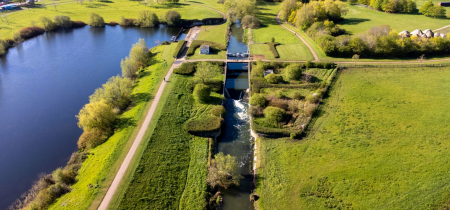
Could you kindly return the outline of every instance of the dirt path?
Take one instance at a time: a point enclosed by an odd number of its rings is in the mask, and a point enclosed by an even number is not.
[[[154,114],[157,107],[161,98],[163,91],[167,83],[163,81],[160,86],[152,102],[151,106],[145,119],[143,123],[140,128],[139,132],[134,141],[124,160],[121,165],[109,188],[98,209],[101,210],[106,210],[127,170],[139,146],[140,145]],[[169,71],[165,77],[166,80],[169,80],[174,68],[178,68],[183,61],[177,60],[171,66]]]
[[[302,38],[304,37],[302,37],[292,30],[288,28],[281,23],[279,19],[280,14],[279,12],[276,18],[277,23],[281,25],[282,27],[291,32],[295,34],[309,49],[313,55],[315,59],[314,61],[316,62],[320,61],[320,60],[317,55],[313,48]]]

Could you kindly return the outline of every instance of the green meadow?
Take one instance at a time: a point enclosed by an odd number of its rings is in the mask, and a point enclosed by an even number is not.
[[[257,204],[260,209],[328,209],[332,208],[343,209],[436,209],[443,208],[450,198],[450,179],[448,175],[450,156],[449,130],[450,116],[448,109],[450,102],[450,91],[448,87],[450,80],[450,68],[368,69],[349,69],[341,71],[328,94],[314,115],[312,122],[309,126],[306,137],[301,140],[279,139],[259,139],[259,153],[260,163],[258,171],[257,190],[260,198]]]
[[[55,7],[51,6],[41,6],[40,4],[30,9],[8,14],[9,25],[6,21],[0,21],[0,38],[12,38],[14,33],[22,28],[31,26],[33,21],[40,27],[39,18],[41,16],[46,16],[52,18],[56,15],[64,15],[68,16],[73,20],[80,20],[86,22],[88,21],[88,13],[93,12],[98,13],[108,23],[112,21],[119,23],[123,15],[126,18],[136,18],[139,11],[144,10],[149,10],[156,13],[160,20],[164,20],[165,14],[170,9],[178,11],[183,19],[199,19],[215,17],[223,17],[215,11],[196,5],[183,2],[172,4],[155,4],[152,6],[147,6],[138,1],[120,0],[114,0],[110,1],[104,1],[94,2],[84,1],[83,5],[77,4],[76,2],[60,4]]]

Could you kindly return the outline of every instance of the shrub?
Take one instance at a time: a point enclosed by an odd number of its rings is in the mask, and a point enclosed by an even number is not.
[[[303,72],[301,66],[297,64],[291,64],[285,68],[287,78],[291,80],[300,80]]]
[[[279,99],[286,97],[285,96],[285,94],[283,90],[277,90],[275,93],[275,97]]]
[[[309,95],[304,99],[309,103],[314,103],[318,102],[319,98],[316,94],[311,94],[313,95]]]
[[[248,114],[252,116],[252,117],[256,117],[263,116],[263,114],[264,108],[260,107],[252,106],[250,106],[248,110]]]
[[[174,73],[184,75],[190,75],[194,73],[196,68],[196,64],[194,63],[184,63],[178,68],[174,69]]]
[[[72,21],[72,28],[78,28],[83,27],[87,24],[82,21],[76,20],[78,21]]]
[[[194,89],[194,97],[197,101],[197,102],[201,103],[205,103],[209,99],[211,92],[211,88],[209,86],[202,84],[197,84]]]
[[[124,18],[124,16],[121,17],[121,23],[120,21],[119,25],[125,27],[135,26],[134,23],[137,20],[133,19],[130,19]]]
[[[20,37],[24,39],[29,39],[35,37],[44,33],[45,33],[45,29],[42,28],[37,26],[29,26],[31,27],[27,27],[20,30]]]
[[[138,26],[145,28],[146,27],[152,27],[159,23],[159,20],[156,14],[148,10],[141,10],[138,14],[138,16],[135,22],[135,25]]]
[[[240,180],[244,177],[240,175],[238,162],[235,157],[228,155],[225,156],[223,153],[219,153],[211,160],[211,164],[208,169],[207,178],[207,182],[210,186],[214,188],[218,186],[222,187],[226,189],[232,185],[239,185]]]
[[[193,135],[208,137],[214,132],[218,131],[223,123],[223,119],[219,117],[213,116],[206,116],[204,117],[190,120],[185,123],[185,130],[189,133]]]
[[[52,31],[57,29],[57,27],[56,23],[53,22],[50,18],[43,16],[42,15],[39,19],[39,23],[40,21],[41,23],[44,27],[45,31]]]
[[[297,133],[290,133],[290,139],[295,139],[297,135],[295,134]]]
[[[112,21],[107,25],[114,26],[120,25],[117,23],[118,22]]]
[[[301,100],[305,98],[301,93],[300,91],[295,91],[293,94],[293,99]]]
[[[251,70],[251,76],[252,80],[254,78],[263,78],[265,73],[265,70],[263,66],[261,65],[255,65]]]
[[[272,53],[274,56],[274,58],[279,58],[279,55],[276,49],[276,46],[280,44],[278,43],[270,42],[272,43],[266,43],[269,47],[269,49]]]
[[[211,114],[218,117],[222,117],[223,118],[225,116],[226,112],[225,108],[223,106],[219,105],[215,106],[210,110],[210,112]]]
[[[170,41],[169,43],[166,39],[165,41],[161,42],[161,45],[170,45]]]
[[[99,15],[93,12],[90,12],[89,15],[89,19],[88,24],[91,26],[97,27],[101,27],[105,26],[105,22],[103,18]]]
[[[283,79],[281,75],[277,75],[272,73],[267,75],[266,74],[265,78],[268,83],[275,84],[279,83],[283,81]]]
[[[70,184],[74,181],[73,177],[69,176],[67,172],[68,171],[65,171],[60,168],[59,168],[54,171],[53,170],[52,176],[56,183],[61,184],[66,184],[66,185]]]
[[[187,55],[190,56],[194,54],[196,49],[200,47],[202,45],[209,45],[211,51],[211,48],[218,50],[226,51],[227,50],[226,46],[215,42],[200,40],[194,40],[191,44],[187,52]]]
[[[276,123],[280,122],[284,117],[285,113],[286,114],[285,110],[281,109],[277,107],[274,107],[270,106],[264,109],[264,115],[267,120],[271,122]]]
[[[88,157],[86,152],[74,152],[71,156],[67,164],[70,165],[74,165],[83,163],[86,158],[87,160],[87,156]]]
[[[146,62],[149,56],[148,55],[148,51],[149,51],[147,46],[145,40],[140,38],[138,42],[139,43],[134,44],[131,49],[129,55],[130,59],[135,61],[138,68],[143,67]]]
[[[178,54],[180,53],[183,48],[184,45],[186,41],[184,40],[178,42],[176,47],[173,53],[173,57],[176,58],[177,58]]]
[[[14,40],[17,42],[18,42],[23,40],[20,34],[20,32],[15,32],[13,36],[14,36]]]
[[[79,149],[90,149],[94,148],[99,145],[103,143],[104,143],[108,136],[107,136],[105,132],[99,129],[95,128],[92,129],[87,131],[86,132],[85,130],[79,138],[79,139],[77,143]]]
[[[56,23],[57,27],[62,28],[70,28],[72,27],[72,23],[69,17],[67,16],[60,16],[56,15],[54,18],[54,22]]]
[[[312,116],[313,113],[316,107],[316,105],[314,104],[309,104],[305,106],[304,109],[304,115],[308,117]]]
[[[259,28],[261,23],[260,22],[256,17],[249,15],[245,15],[242,19],[241,24],[242,22],[242,26],[245,30],[247,28],[254,29]]]
[[[252,95],[250,99],[249,103],[254,106],[265,107],[267,103],[267,100],[263,94],[256,93]]]
[[[174,10],[170,10],[166,12],[165,17],[166,21],[169,26],[177,25],[180,21],[181,20],[181,16],[180,13]]]
[[[282,99],[276,98],[274,99],[273,99],[269,102],[269,106],[281,108],[280,109],[286,110],[288,109],[288,105],[287,101]]]

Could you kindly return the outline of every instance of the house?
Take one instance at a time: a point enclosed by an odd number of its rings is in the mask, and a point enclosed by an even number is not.
[[[209,45],[201,45],[200,50],[200,54],[209,54],[210,50],[209,52]]]

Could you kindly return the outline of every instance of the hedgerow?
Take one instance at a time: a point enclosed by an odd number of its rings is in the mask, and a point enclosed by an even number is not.
[[[194,54],[196,49],[202,45],[209,45],[211,51],[211,48],[218,50],[226,51],[227,50],[226,46],[215,42],[200,40],[194,40],[191,44],[187,52],[187,55],[190,56]]]
[[[193,135],[202,136],[208,133],[216,132],[220,129],[223,122],[223,118],[218,117],[210,115],[208,116],[203,116],[205,117],[189,120],[185,125],[185,130],[189,133]]]
[[[174,52],[173,55],[174,58],[177,58],[178,55],[182,49],[186,41],[185,40],[181,40],[183,41],[179,41],[177,44],[177,47],[176,47]]]
[[[276,49],[276,46],[280,44],[279,43],[271,42],[270,43],[266,43],[269,47],[270,50],[274,56],[274,58],[279,58],[279,55]]]

